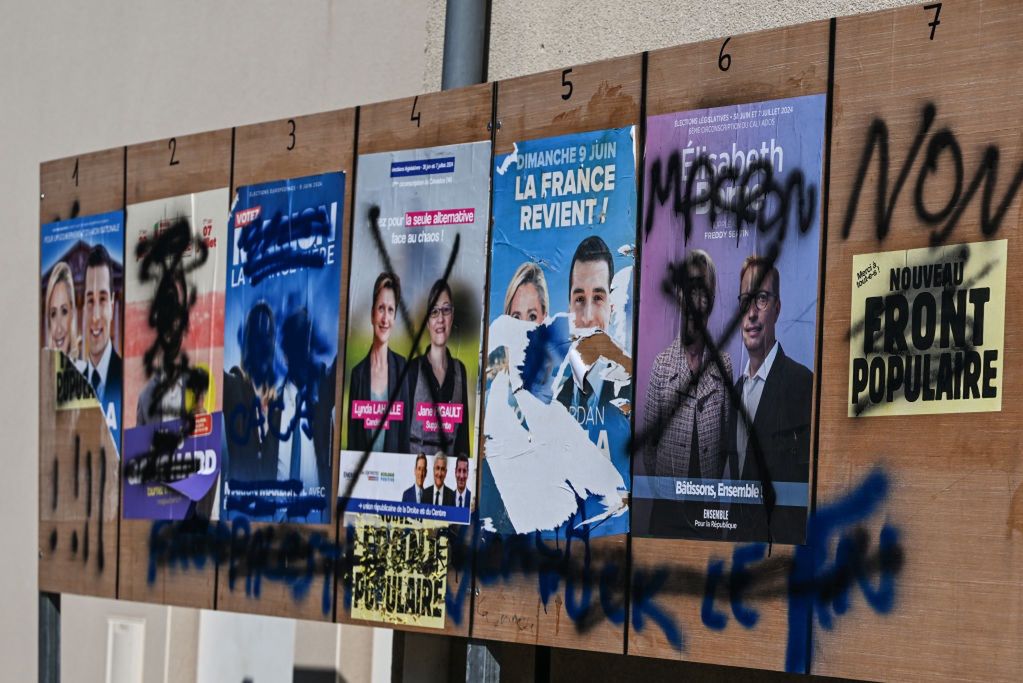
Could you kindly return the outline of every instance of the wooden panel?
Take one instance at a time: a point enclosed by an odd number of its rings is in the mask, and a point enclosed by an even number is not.
[[[493,83],[484,83],[463,88],[368,105],[360,107],[358,150],[360,155],[487,141],[492,140],[491,125],[493,113]],[[351,608],[344,605],[344,594],[351,591],[351,575],[345,572],[344,585],[339,586],[338,619],[340,623],[393,628],[400,630],[465,637],[469,632],[471,605],[471,555],[465,535],[466,527],[453,526],[444,529],[419,532],[435,538],[439,533],[448,536],[449,566],[447,576],[447,590],[454,598],[446,604],[444,629],[389,624],[351,618]],[[354,536],[357,515],[346,515],[343,531],[348,539]],[[485,258],[485,254],[469,254],[463,245],[462,258]],[[478,491],[479,467],[476,480],[474,491]],[[354,548],[349,546],[345,548],[350,554]]]
[[[230,181],[231,143],[232,129],[214,131],[128,146],[126,155],[127,171],[127,205],[226,187]],[[119,598],[137,601],[210,609],[214,607],[215,564],[207,559],[200,568],[195,562],[158,563],[150,569],[150,536],[157,522],[149,520],[122,519],[120,555],[121,566]],[[173,542],[181,543],[187,534],[175,532]]]
[[[492,84],[485,83],[454,90],[433,93],[368,105],[360,107],[359,138],[359,153],[363,154],[457,144],[490,139],[489,126],[492,113]]]
[[[931,680],[937,678],[1019,680],[1023,659],[1023,473],[1019,431],[1023,410],[1019,372],[1003,372],[1001,413],[848,418],[850,331],[860,320],[851,319],[852,255],[930,246],[935,226],[925,221],[913,197],[931,144],[943,130],[953,135],[962,155],[962,190],[955,207],[966,207],[945,244],[985,241],[980,224],[985,199],[979,190],[969,202],[967,191],[990,147],[998,151],[998,176],[990,202],[992,211],[1001,204],[1023,162],[1018,95],[1023,86],[1018,60],[1000,58],[1023,49],[1023,16],[1014,0],[968,1],[941,4],[940,23],[931,27],[936,11],[914,6],[882,13],[839,19],[837,25],[825,329],[818,492],[822,501],[856,487],[878,466],[889,486],[879,511],[866,520],[873,554],[878,548],[877,526],[885,522],[898,530],[901,570],[894,574],[894,600],[889,614],[878,614],[854,585],[849,614],[837,617],[833,630],[815,628],[813,673],[874,679]],[[875,123],[883,122],[888,134],[887,206],[892,206],[890,233],[879,239],[876,209],[880,153],[861,174],[861,160]],[[935,213],[955,194],[953,153],[946,149],[928,174],[922,197],[925,209]],[[1014,292],[1012,264],[1021,264],[1020,197],[1015,184],[1003,218],[989,238],[1008,239],[1009,293]],[[1002,367],[1016,361],[1023,318],[1017,300],[1007,299]],[[847,238],[842,232],[856,182],[865,179]],[[901,193],[893,188],[904,165],[909,173]],[[933,106],[934,120],[922,135],[928,105]],[[910,153],[919,140],[919,154]]]
[[[768,669],[784,669],[788,632],[788,599],[783,589],[786,575],[792,566],[793,546],[774,545],[770,558],[751,563],[748,571],[752,576],[748,606],[760,613],[753,628],[742,627],[732,615],[729,599],[733,552],[752,545],[705,541],[632,538],[632,609],[639,612],[640,621],[630,619],[628,654]],[[647,75],[647,116],[823,93],[827,91],[829,21],[731,37],[724,46],[724,38],[650,52]],[[684,646],[679,648],[645,611],[653,605],[663,610]],[[709,605],[726,619],[723,628],[708,627],[703,610]],[[663,587],[643,600],[636,600],[638,586],[654,585],[655,577],[664,577]],[[715,586],[709,567],[722,561],[722,576]],[[644,269],[642,277],[661,277]]]
[[[130,205],[135,203],[196,192],[227,187],[230,181],[231,128],[177,137],[129,146],[127,150],[127,188],[126,203]]]
[[[108,150],[46,162],[40,164],[40,223],[47,223],[79,216],[92,215],[122,209],[124,200],[124,147],[116,147]]]
[[[624,652],[624,620],[607,618],[601,607],[602,597],[617,608],[625,604],[627,537],[622,535],[575,542],[574,554],[553,561],[543,553],[531,535],[493,539],[477,554],[472,634],[475,638],[619,653]],[[498,83],[496,154],[508,153],[518,141],[639,124],[642,77],[642,54],[555,71],[550,71]],[[589,606],[577,620],[568,615],[577,607]],[[550,553],[563,553],[550,542]]]
[[[236,571],[232,577],[230,556],[218,574],[217,609],[313,620],[331,620],[334,615],[335,576],[333,563],[327,560],[336,547],[337,523],[336,519],[330,524],[307,525],[252,523],[248,544],[234,549]],[[341,262],[340,315],[338,326],[338,384],[344,357],[344,338],[348,273],[350,263],[348,230],[353,183],[352,171],[356,110],[352,108],[249,125],[236,129],[232,196],[240,186],[339,171],[345,172],[345,191],[340,240],[343,251]],[[333,460],[330,501],[336,500],[338,462],[339,430],[334,429],[332,446]],[[327,606],[324,610],[324,588],[326,584]],[[340,424],[340,413],[336,413],[335,424]]]
[[[114,598],[117,585],[118,508],[119,492],[117,445],[113,442],[100,407],[62,410],[56,408],[55,374],[60,353],[42,349],[40,353],[40,409],[39,586],[40,591],[77,594]]]
[[[566,75],[564,68],[500,82],[498,88],[496,155],[511,152],[515,141],[562,135],[574,132],[638,125],[640,108],[642,54],[572,67]]]
[[[651,116],[674,112],[822,93],[826,91],[828,72],[828,43],[829,21],[811,23],[730,37],[726,45],[724,38],[657,50],[649,53],[646,115]]]
[[[115,598],[117,578],[119,479],[118,444],[113,444],[100,408],[56,411],[54,385],[55,359],[50,352],[42,351],[40,357],[39,442],[40,446],[39,489],[39,587],[41,591],[64,592]],[[42,163],[40,167],[40,222],[44,223],[123,209],[124,194],[124,147]]]

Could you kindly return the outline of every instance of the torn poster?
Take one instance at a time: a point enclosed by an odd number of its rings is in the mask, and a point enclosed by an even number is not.
[[[485,528],[508,535],[540,531],[553,538],[584,531],[593,537],[629,532],[630,457],[628,453],[633,390],[632,345],[634,244],[636,232],[635,128],[627,127],[517,143],[513,152],[494,159],[494,228],[491,259],[491,314],[487,353],[485,440],[480,513]]]
[[[130,519],[182,519],[196,514],[212,516],[222,451],[223,330],[229,190],[224,188],[130,205],[126,210],[127,242],[130,252],[125,284],[126,312],[124,440],[124,517]]]
[[[349,527],[349,540],[354,546],[350,593],[351,618],[388,623],[435,628],[444,628],[449,550],[449,539],[444,525],[399,517],[366,517],[358,514],[354,527]]]
[[[120,211],[43,224],[41,231],[41,347],[60,351],[64,354],[56,366],[56,404],[58,409],[76,409],[100,406],[113,442],[119,448],[122,419],[124,268],[124,215]]]
[[[221,500],[225,519],[243,515],[256,520],[319,523],[330,522],[333,478],[332,437],[336,384],[345,174],[337,172],[242,187],[237,190],[228,230],[228,284],[225,303],[223,412],[226,449]]]
[[[648,119],[645,192],[648,200],[643,226],[640,330],[637,364],[636,466],[633,533],[659,537],[804,543],[809,486],[811,413],[817,322],[825,99],[824,94],[655,116]]]
[[[359,156],[359,181],[356,193],[347,339],[344,408],[339,494],[345,511],[397,515],[467,525],[476,503],[475,449],[486,260],[491,144],[486,142],[364,155]]]

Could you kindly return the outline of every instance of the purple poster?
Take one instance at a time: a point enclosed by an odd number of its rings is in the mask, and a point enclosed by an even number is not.
[[[768,541],[798,544],[804,541],[809,488],[811,425],[820,250],[821,180],[825,115],[824,94],[662,115],[648,118],[643,222],[641,232],[642,272],[638,346],[634,533],[645,536],[734,541]]]

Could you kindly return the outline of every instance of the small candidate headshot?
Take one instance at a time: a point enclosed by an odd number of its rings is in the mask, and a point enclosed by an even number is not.
[[[541,322],[547,317],[549,309],[549,298],[546,278],[540,266],[532,262],[525,262],[520,265],[513,275],[506,291],[504,302],[504,313],[516,319],[532,322]]]
[[[610,323],[611,309],[610,299],[612,278],[614,273],[613,258],[609,249],[604,241],[596,235],[591,235],[583,240],[577,247],[571,263],[569,285],[570,322],[575,329],[595,328],[607,331]]]
[[[467,508],[471,507],[471,491],[467,489],[467,484],[469,473],[469,464],[468,457],[463,454],[458,456],[455,467],[456,489],[455,495],[456,499],[455,503],[457,507],[462,507]]]
[[[402,502],[417,503],[423,502],[424,494],[424,485],[427,472],[427,459],[425,453],[421,452],[416,457],[414,469],[414,485],[405,490],[402,497]]]
[[[425,490],[426,502],[438,505],[453,506],[455,498],[453,490],[445,485],[445,481],[447,474],[447,456],[442,451],[438,451],[434,457],[433,470],[433,485]]]

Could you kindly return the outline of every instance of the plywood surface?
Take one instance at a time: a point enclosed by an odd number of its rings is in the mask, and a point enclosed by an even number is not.
[[[486,83],[448,91],[424,94],[412,97],[360,106],[359,141],[358,154],[363,154],[466,143],[490,139],[489,127],[492,110],[492,84]]]
[[[962,154],[964,194],[990,145],[999,151],[998,175],[991,201],[992,211],[1003,202],[1010,180],[1023,164],[1018,93],[1023,86],[1023,75],[1016,61],[994,56],[1018,52],[1023,45],[1023,14],[1012,0],[943,2],[939,22],[930,38],[935,12],[918,6],[837,20],[832,174],[825,319],[824,367],[818,492],[822,501],[857,486],[877,467],[890,484],[881,508],[866,521],[875,552],[882,523],[897,529],[903,563],[897,576],[891,610],[881,614],[867,605],[863,592],[854,589],[850,612],[831,630],[814,628],[814,673],[872,679],[933,680],[937,678],[1017,680],[1023,667],[1023,578],[1023,465],[1020,458],[1021,386],[1015,366],[1022,322],[1013,276],[1021,258],[1019,193],[1012,197],[999,227],[989,238],[1008,239],[1008,274],[1001,413],[847,418],[849,394],[849,330],[859,322],[851,319],[852,255],[929,246],[933,229],[917,212],[914,193],[931,138],[944,129],[954,135]],[[880,120],[887,129],[889,146],[888,199],[892,211],[890,231],[879,239],[876,208],[879,167],[877,154],[869,167],[847,237],[842,233],[870,127]],[[947,149],[924,187],[925,208],[938,212],[954,193],[955,165]],[[981,241],[982,192],[977,192],[946,239],[947,244]],[[894,185],[922,128],[928,104],[935,116],[910,167],[905,186],[892,200]]]

